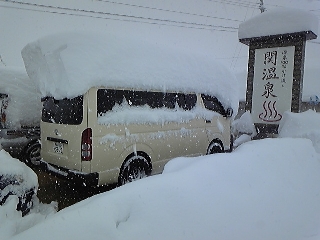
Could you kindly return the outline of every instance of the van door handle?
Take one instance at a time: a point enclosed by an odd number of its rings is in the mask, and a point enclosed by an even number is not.
[[[50,141],[61,143],[68,144],[68,141],[66,140],[55,138],[51,137],[47,137],[47,140]]]
[[[211,120],[206,120],[206,123],[211,123]]]

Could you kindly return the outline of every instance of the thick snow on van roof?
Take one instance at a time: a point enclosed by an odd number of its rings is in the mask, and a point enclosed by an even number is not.
[[[264,12],[240,24],[238,34],[239,39],[241,39],[257,37],[290,33],[300,32],[307,31],[313,31],[316,35],[318,32],[318,18],[313,14],[309,12],[301,10],[296,9],[284,8],[279,8]]]
[[[57,99],[70,98],[83,94],[90,88],[94,86],[137,88],[144,90],[177,91],[184,91],[202,93],[206,93],[217,96],[225,107],[232,107],[235,111],[238,107],[238,87],[237,80],[231,72],[213,59],[215,57],[188,52],[182,52],[171,46],[165,46],[158,42],[152,42],[132,36],[105,34],[70,32],[47,36],[26,45],[21,52],[29,77],[39,83],[42,96],[52,96]]]
[[[36,125],[40,123],[41,111],[40,91],[39,90],[35,83],[30,80],[24,68],[6,67],[0,67],[0,93],[8,95],[8,106],[6,110],[6,123],[7,127],[19,128],[22,125]]]

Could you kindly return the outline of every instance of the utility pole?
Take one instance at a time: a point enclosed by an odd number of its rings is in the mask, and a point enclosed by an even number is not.
[[[1,54],[0,57],[0,62],[5,66],[6,66],[5,62],[3,60]]]
[[[259,8],[262,14],[266,9],[264,6],[264,4],[263,0],[260,0]]]

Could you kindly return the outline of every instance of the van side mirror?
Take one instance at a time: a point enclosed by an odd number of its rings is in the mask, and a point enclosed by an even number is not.
[[[229,118],[230,117],[233,115],[233,109],[231,108],[227,108],[225,116]]]

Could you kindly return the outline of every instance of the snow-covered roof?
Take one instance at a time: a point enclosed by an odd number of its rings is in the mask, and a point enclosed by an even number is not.
[[[90,88],[94,86],[138,88],[145,90],[176,91],[183,91],[202,92],[217,96],[225,107],[238,108],[238,87],[236,77],[227,69],[215,61],[213,56],[197,54],[191,51],[187,52],[182,52],[171,46],[165,46],[158,42],[152,42],[132,36],[105,34],[69,32],[47,36],[26,45],[21,52],[29,77],[39,83],[42,96],[52,96],[58,99],[74,97],[84,93]]]
[[[317,35],[318,33],[318,18],[313,14],[309,12],[301,10],[296,9],[284,8],[277,8],[262,13],[244,22],[239,25],[238,35],[239,39],[242,39],[258,37],[274,35],[290,33],[310,31]]]
[[[41,111],[40,91],[39,90],[35,83],[30,80],[24,68],[6,67],[0,67],[0,93],[8,94],[9,100],[8,106],[6,112],[6,123],[8,127],[19,127],[22,125],[30,125],[39,124],[40,121]]]

